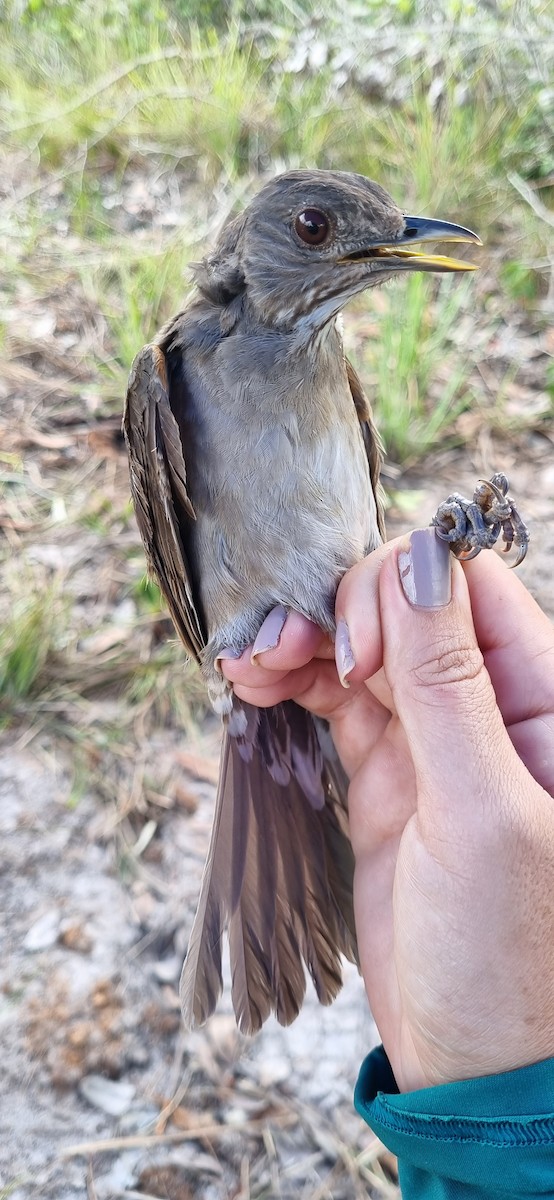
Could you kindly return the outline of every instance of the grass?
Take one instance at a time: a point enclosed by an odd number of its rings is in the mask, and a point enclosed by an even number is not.
[[[378,336],[367,341],[363,353],[364,378],[368,379],[378,426],[383,432],[387,452],[397,463],[416,459],[429,451],[469,403],[469,379],[473,363],[460,356],[452,334],[469,305],[472,287],[471,278],[463,281],[454,279],[441,281],[438,289],[424,276],[417,274],[394,283],[383,295],[376,317]],[[434,290],[435,304],[430,300]]]
[[[1,20],[0,80],[6,92],[2,122],[5,145],[38,156],[43,177],[27,206],[27,237],[32,241],[45,233],[35,216],[52,175],[61,183],[69,231],[84,243],[75,266],[89,298],[106,317],[113,351],[102,365],[105,378],[113,366],[118,389],[135,351],[179,304],[187,289],[184,268],[189,254],[199,252],[216,226],[215,215],[241,203],[255,188],[258,174],[284,166],[313,165],[358,170],[380,179],[403,205],[477,226],[488,246],[498,241],[498,225],[519,228],[523,205],[508,181],[509,170],[546,174],[554,172],[554,156],[548,151],[548,92],[533,65],[532,50],[513,43],[508,5],[498,26],[485,19],[480,40],[467,34],[472,5],[446,6],[437,39],[445,41],[448,70],[424,40],[412,59],[403,50],[402,38],[424,18],[426,10],[415,5],[378,5],[390,57],[390,20],[398,22],[391,103],[381,96],[368,103],[357,81],[371,30],[356,25],[354,8],[345,12],[346,39],[363,39],[351,61],[351,82],[337,64],[339,30],[330,15],[318,25],[317,36],[327,43],[325,61],[315,70],[294,63],[294,45],[306,21],[305,6],[283,5],[274,24],[261,35],[246,22],[253,12],[267,16],[263,6],[235,5],[226,24],[219,5],[179,5],[157,14],[135,0],[117,7],[74,0],[59,5],[33,0],[18,18]],[[134,240],[117,226],[117,199],[144,162],[158,162],[160,173],[178,180],[177,206],[185,217],[185,237],[142,236]],[[421,288],[410,288],[403,304],[406,341],[413,344],[421,324]],[[413,415],[413,389],[395,397],[395,422],[407,426]],[[517,259],[504,277],[512,298],[517,301]],[[547,260],[547,231],[531,213],[534,238],[542,241]],[[528,5],[526,11],[544,36],[540,5]],[[537,298],[544,292],[547,267],[534,273]],[[440,364],[445,348],[435,339],[426,346]],[[397,430],[385,431],[400,451],[403,439]],[[404,440],[412,455],[417,438],[407,432]],[[441,411],[447,421],[454,409],[446,403]],[[377,18],[373,38],[383,37]],[[402,103],[395,97],[400,80]]]
[[[0,633],[0,705],[27,698],[39,687],[48,660],[56,650],[60,598],[59,587],[54,584],[41,591],[25,595],[14,607],[11,615]]]
[[[64,5],[27,7],[26,23],[4,20],[0,75],[7,97],[3,125],[6,138],[38,148],[43,164],[73,166],[80,173],[107,153],[123,170],[130,157],[153,148],[173,155],[209,183],[267,169],[275,163],[333,165],[379,175],[389,187],[409,179],[409,192],[422,203],[486,198],[507,167],[525,164],[548,175],[554,166],[548,140],[549,113],[546,87],[537,78],[532,86],[519,65],[518,86],[513,87],[514,47],[505,24],[486,32],[468,64],[464,58],[466,34],[461,28],[448,47],[450,62],[434,102],[429,96],[437,75],[437,63],[419,54],[413,62],[402,50],[401,33],[395,70],[404,81],[403,104],[366,103],[358,87],[347,86],[335,60],[341,38],[331,22],[320,26],[319,37],[329,39],[325,62],[316,69],[298,70],[290,50],[295,30],[275,28],[262,41],[236,20],[223,31],[161,20],[139,21],[137,5],[128,0],[116,16],[106,1],[95,6],[75,0]],[[511,66],[503,89],[496,76]],[[86,13],[86,38],[78,17]],[[451,171],[455,162],[464,164],[464,171]],[[358,32],[370,36],[366,25]],[[57,91],[52,95],[53,72]]]
[[[181,238],[173,238],[168,244],[147,248],[125,246],[121,253],[104,255],[93,268],[79,269],[83,289],[93,303],[101,308],[106,322],[113,351],[101,365],[102,388],[113,396],[114,408],[120,410],[130,364],[141,345],[151,339],[164,322],[182,306],[190,281],[187,277],[187,263],[191,256],[184,246]]]

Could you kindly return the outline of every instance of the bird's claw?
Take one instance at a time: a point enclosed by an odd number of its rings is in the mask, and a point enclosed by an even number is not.
[[[507,554],[515,544],[517,556],[513,566],[517,566],[525,559],[530,539],[529,532],[508,492],[509,486],[507,477],[502,473],[495,473],[490,481],[479,480],[471,501],[456,493],[449,496],[439,507],[431,522],[436,527],[438,535],[447,542],[456,557],[466,561],[474,557],[482,550],[495,546],[501,534],[504,544],[503,550]]]

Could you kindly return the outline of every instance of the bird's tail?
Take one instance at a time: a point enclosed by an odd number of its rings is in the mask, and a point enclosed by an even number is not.
[[[342,985],[340,954],[357,961],[352,892],[354,862],[349,836],[346,796],[347,779],[339,763],[326,723],[314,717],[291,700],[264,710],[234,700],[244,715],[238,724],[246,727],[239,737],[225,732],[214,823],[200,898],[181,979],[181,1000],[187,1025],[202,1024],[213,1012],[222,989],[221,957],[223,932],[228,930],[232,976],[232,996],[237,1022],[244,1033],[256,1032],[272,1011],[284,1026],[296,1018],[306,991],[306,966],[322,1004],[332,1002]]]

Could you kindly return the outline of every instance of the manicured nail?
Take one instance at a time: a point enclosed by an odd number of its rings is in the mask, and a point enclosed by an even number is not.
[[[352,651],[347,624],[342,618],[337,623],[335,642],[335,659],[340,682],[342,686],[347,690],[350,686],[346,676],[351,672],[355,665],[355,659]]]
[[[242,652],[236,650],[231,647],[223,647],[216,657],[215,662],[215,669],[221,672],[220,665],[219,665],[222,660],[237,660],[242,656]]]
[[[260,654],[277,647],[279,643],[280,638],[287,616],[287,611],[282,605],[278,605],[272,610],[265,619],[256,637],[251,653],[251,662],[255,662],[256,657]]]
[[[413,606],[425,608],[438,608],[448,604],[451,597],[451,571],[450,552],[448,543],[438,537],[434,527],[416,530],[411,534],[409,551],[401,551],[398,556],[398,566],[403,589],[408,600]]]

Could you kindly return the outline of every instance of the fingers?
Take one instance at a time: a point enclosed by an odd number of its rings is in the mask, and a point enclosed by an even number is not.
[[[269,707],[292,698],[318,715],[327,717],[337,704],[344,702],[344,693],[338,694],[341,690],[334,665],[313,658],[310,663],[294,671],[280,672],[263,671],[267,680],[260,678],[263,668],[259,668],[253,682],[249,684],[234,682],[233,689],[238,698],[260,707]],[[324,668],[329,668],[328,674]]]
[[[263,707],[292,697],[322,715],[331,715],[341,708],[345,698],[336,690],[337,676],[335,669],[324,672],[319,680],[317,663],[336,657],[338,676],[344,688],[362,683],[378,672],[382,662],[382,643],[378,599],[378,580],[381,564],[398,546],[400,538],[379,548],[351,569],[340,583],[336,603],[337,635],[335,647],[316,625],[297,612],[285,610],[279,607],[273,610],[263,623],[252,647],[247,648],[239,658],[221,658],[220,668],[240,698]],[[330,688],[331,695],[322,694]]]
[[[465,672],[475,669],[480,645],[493,684],[496,718],[498,704],[506,725],[511,726],[514,744],[527,747],[530,736],[536,744],[536,729],[530,733],[523,724],[538,714],[549,727],[554,711],[554,633],[550,623],[518,579],[495,554],[486,553],[454,570],[456,611],[463,592],[466,618]],[[313,623],[294,612],[274,610],[263,626],[254,645],[237,660],[224,660],[220,666],[241,698],[264,707],[292,697],[322,715],[331,717],[349,710],[342,705],[347,696],[337,691],[337,676],[328,661],[334,653],[330,642]],[[343,684],[356,690],[370,677],[373,694],[389,709],[394,706],[374,684],[383,660],[383,629],[389,610],[383,608],[380,595],[382,567],[388,573],[391,558],[397,563],[400,538],[379,548],[345,575],[338,590],[336,607],[337,633],[335,649],[338,672]],[[450,579],[450,559],[445,545],[428,531],[415,532],[420,548],[436,543],[447,571],[435,580],[429,557],[408,566],[403,578],[407,589],[417,593],[424,608],[446,601],[447,594],[440,591]],[[543,771],[537,771],[537,751],[530,769],[549,791],[554,785],[554,763],[545,759]],[[463,572],[466,576],[473,613],[472,622],[467,593],[463,591]],[[441,624],[446,647],[448,637],[446,626]],[[330,669],[320,670],[323,661]],[[451,646],[452,663],[456,650]]]
[[[280,683],[288,673],[307,665],[313,658],[332,659],[336,650],[320,628],[296,611],[286,611],[278,605],[264,621],[252,647],[247,648],[239,658],[222,659],[220,664],[225,677],[240,688],[263,691]],[[376,672],[381,664],[381,639],[378,603],[378,577],[381,564],[399,543],[397,539],[379,548],[350,570],[341,581],[337,594],[336,611],[337,623],[341,624],[342,613],[348,608],[349,624],[340,628],[337,643],[343,645],[343,659],[337,651],[339,670],[347,682],[363,682]],[[356,661],[349,671],[340,671],[346,664],[349,637],[356,642]]]
[[[515,573],[495,554],[483,553],[464,566],[470,596],[475,628],[505,721],[510,725],[537,715],[554,713],[554,628]]]
[[[554,711],[539,717],[525,720],[510,726],[509,731],[510,738],[518,754],[536,780],[550,796],[554,797]]]
[[[262,708],[296,696],[300,692],[310,688],[317,674],[319,661],[333,657],[333,648],[319,627],[295,611],[287,612],[283,609],[274,609],[263,623],[253,645],[247,648],[239,658],[220,658],[221,669],[227,679],[233,683],[237,696]]]
[[[454,827],[475,838],[498,819],[498,808],[515,805],[528,777],[508,737],[475,633],[467,585],[462,567],[443,552],[443,545],[431,529],[414,533],[411,539],[384,560],[379,577],[379,604],[383,637],[383,660],[398,715],[405,731],[415,769],[419,798],[418,819],[439,842],[447,836],[455,849],[458,838],[449,839]],[[452,599],[444,604],[452,575]],[[432,608],[433,600],[443,601]]]
[[[346,685],[367,680],[378,671],[382,663],[382,644],[378,597],[378,583],[380,570],[383,563],[399,544],[399,538],[380,547],[351,569],[342,579],[338,589],[336,603],[337,637],[337,667],[339,675]]]
[[[225,656],[219,659],[221,668],[239,698],[260,707],[268,707],[290,698],[316,714],[332,721],[334,739],[345,769],[349,775],[356,771],[370,747],[386,725],[390,715],[385,706],[388,692],[385,680],[370,693],[363,683],[358,683],[347,692],[340,684],[334,660],[334,647],[321,630],[298,613],[289,612],[283,622],[283,610],[273,610],[264,623],[254,642],[238,659]],[[270,647],[269,642],[278,643]]]
[[[228,681],[247,687],[264,689],[268,684],[275,684],[291,670],[295,670],[310,662],[323,647],[323,643],[327,640],[320,628],[297,612],[274,609],[263,623],[253,645],[247,648],[238,659],[231,658],[221,660],[221,667]]]

